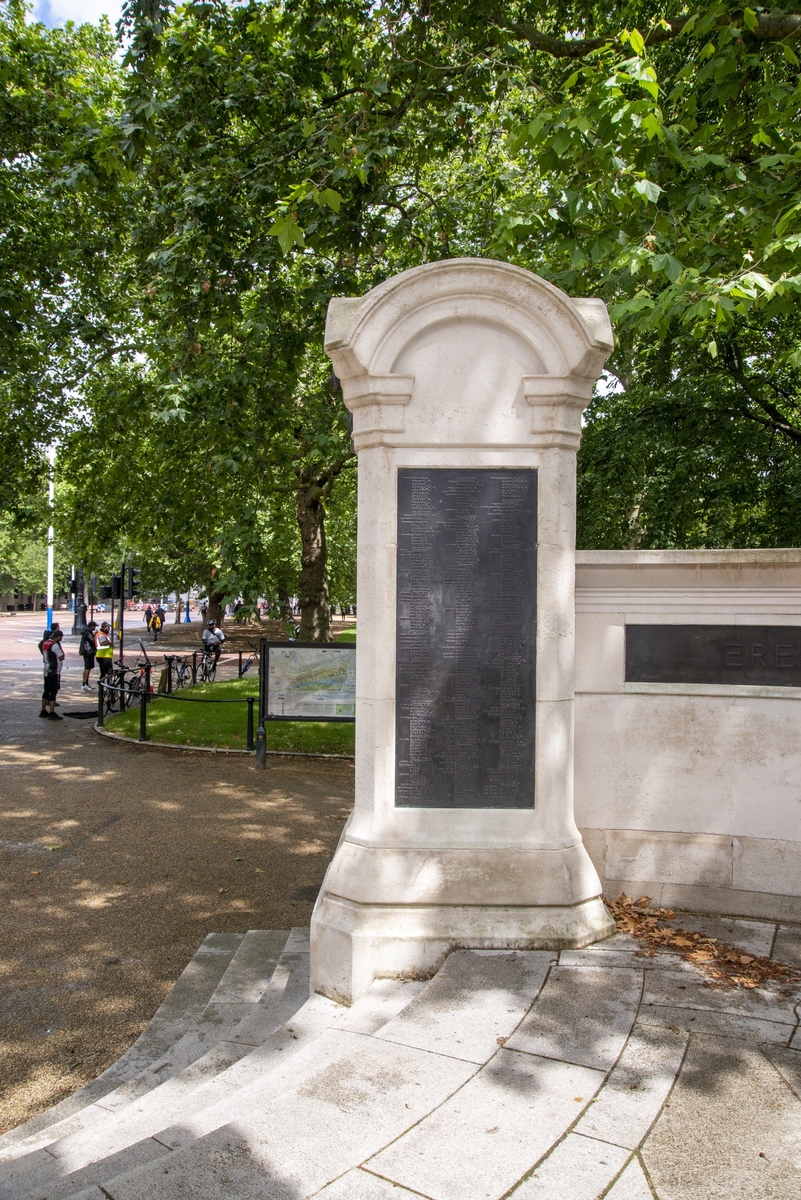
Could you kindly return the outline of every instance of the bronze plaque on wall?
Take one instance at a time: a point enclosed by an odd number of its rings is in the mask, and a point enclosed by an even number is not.
[[[626,682],[721,684],[740,684],[801,687],[801,626],[644,625],[628,624],[626,628]]]
[[[524,469],[405,469],[398,471],[396,743],[396,807],[455,808],[533,808],[534,801],[536,591],[537,585],[537,471]]]

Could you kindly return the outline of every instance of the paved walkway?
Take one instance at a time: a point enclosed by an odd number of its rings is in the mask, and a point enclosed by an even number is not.
[[[5,1200],[356,1200],[599,1200],[792,1200],[801,1195],[801,1043],[797,1007],[801,992],[712,988],[694,967],[667,953],[644,959],[633,939],[619,935],[595,949],[565,952],[455,952],[430,983],[379,981],[349,1010],[308,992],[308,944],[306,930],[210,936],[145,1035],[121,1062],[82,1094],[0,1142],[0,1195]],[[742,931],[755,948],[765,933],[748,921]]]

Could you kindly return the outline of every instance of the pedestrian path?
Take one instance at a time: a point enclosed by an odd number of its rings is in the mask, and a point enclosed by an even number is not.
[[[308,992],[308,930],[210,934],[143,1035],[124,1057],[84,1090],[0,1139],[0,1200],[381,1200],[599,1200],[790,1200],[801,1195],[801,1042],[798,986],[720,989],[691,964],[667,952],[644,957],[637,941],[623,934],[582,951],[454,951],[432,980],[378,981],[349,1009]],[[772,927],[756,922],[730,922],[755,947]]]

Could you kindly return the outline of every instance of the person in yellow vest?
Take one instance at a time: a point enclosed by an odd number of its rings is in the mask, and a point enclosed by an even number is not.
[[[100,682],[111,673],[113,665],[113,645],[109,623],[104,621],[95,635],[96,659],[100,674]]]

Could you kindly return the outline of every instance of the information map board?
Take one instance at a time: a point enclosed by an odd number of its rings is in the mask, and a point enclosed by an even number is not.
[[[396,758],[396,806],[430,808],[533,808],[534,798],[537,560],[537,471],[533,469],[401,469],[398,475]]]
[[[268,656],[266,710],[265,714],[268,719],[351,721],[355,720],[356,645],[281,643],[270,643],[267,647]]]

